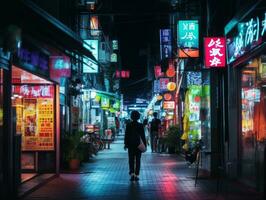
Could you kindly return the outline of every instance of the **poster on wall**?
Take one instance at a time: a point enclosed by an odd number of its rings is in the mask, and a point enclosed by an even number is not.
[[[22,131],[22,151],[37,151],[54,150],[54,114],[53,99],[49,98],[41,98],[29,99],[27,98],[23,100],[23,106],[24,108],[23,113],[23,117],[24,121]]]

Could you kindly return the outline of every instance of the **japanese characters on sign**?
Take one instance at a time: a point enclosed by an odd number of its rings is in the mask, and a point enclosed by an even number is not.
[[[226,45],[225,38],[223,37],[206,37],[204,40],[205,58],[205,65],[207,68],[214,67],[225,67],[226,63],[226,51],[225,49]]]
[[[199,25],[198,20],[181,20],[179,21],[178,21],[177,40],[178,46],[178,56],[181,57],[199,57]]]
[[[246,18],[235,26],[235,27],[228,32],[226,33],[227,41],[227,55],[228,63],[232,63],[233,62],[238,58],[242,56],[260,44],[265,41],[266,33],[266,13],[264,10],[264,12],[260,14],[256,14],[256,16]]]
[[[112,49],[114,50],[118,50],[118,40],[112,40]]]
[[[171,34],[171,29],[160,29],[160,55],[161,60],[165,59],[166,58],[170,58],[172,53],[172,48],[171,41],[172,43]]]

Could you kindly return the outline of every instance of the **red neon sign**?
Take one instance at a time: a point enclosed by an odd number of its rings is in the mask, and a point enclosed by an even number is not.
[[[224,67],[226,66],[226,41],[224,37],[206,37],[204,40],[205,59],[205,64],[206,68],[210,68],[215,67],[215,68]]]

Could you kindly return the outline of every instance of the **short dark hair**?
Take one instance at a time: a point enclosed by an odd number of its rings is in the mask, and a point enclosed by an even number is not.
[[[136,121],[140,119],[140,113],[137,111],[132,111],[131,114],[131,119],[134,121]]]
[[[158,115],[158,113],[156,112],[154,112],[153,115],[156,119]]]

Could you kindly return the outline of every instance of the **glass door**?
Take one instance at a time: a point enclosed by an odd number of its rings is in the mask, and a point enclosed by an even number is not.
[[[251,186],[256,187],[259,191],[263,191],[264,177],[264,150],[266,142],[266,79],[264,80],[261,72],[261,68],[263,64],[262,59],[258,58],[249,63],[242,71],[241,82],[241,99],[242,107],[241,111],[242,121],[242,129],[240,137],[241,169],[241,179],[247,184]]]

